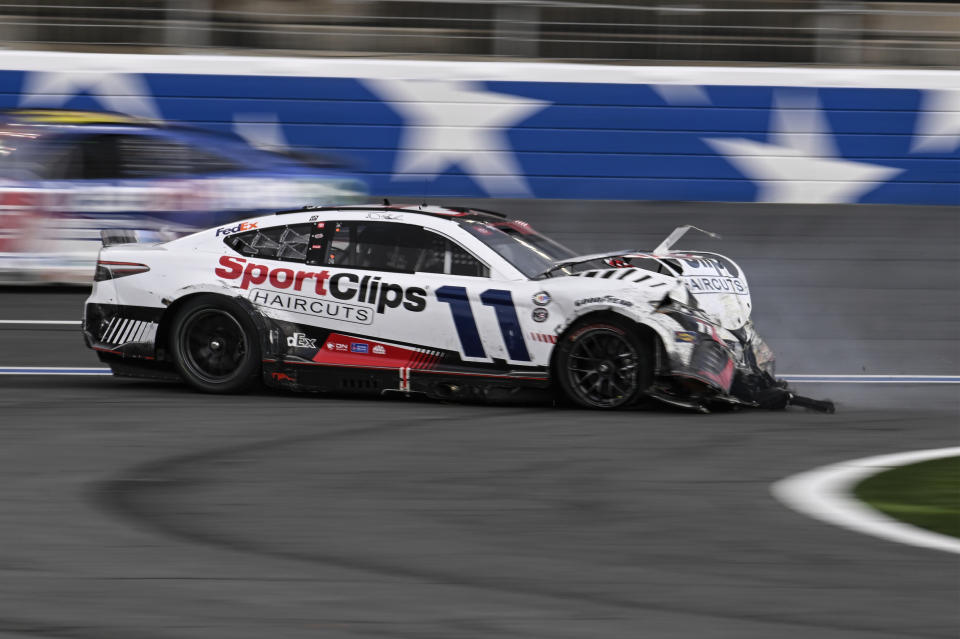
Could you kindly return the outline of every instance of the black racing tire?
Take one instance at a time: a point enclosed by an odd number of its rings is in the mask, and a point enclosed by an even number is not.
[[[196,389],[206,393],[231,394],[251,390],[259,383],[262,368],[260,342],[258,331],[248,312],[232,299],[217,295],[203,295],[186,301],[174,317],[169,336],[169,349],[177,370],[184,380]]]
[[[604,317],[592,319],[588,317],[572,326],[558,341],[554,372],[563,395],[574,404],[587,408],[611,410],[630,406],[643,398],[652,381],[654,365],[653,346],[650,339],[631,321]]]

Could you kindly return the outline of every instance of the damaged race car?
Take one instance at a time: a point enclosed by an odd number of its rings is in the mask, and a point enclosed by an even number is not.
[[[117,375],[179,378],[205,393],[238,393],[260,384],[295,390],[346,393],[417,393],[440,399],[495,400],[557,395],[585,408],[616,409],[651,400],[698,411],[725,406],[781,408],[794,404],[831,412],[833,405],[797,396],[774,376],[774,357],[752,326],[750,293],[745,275],[732,260],[714,253],[671,249],[691,226],[679,227],[652,251],[627,250],[580,256],[522,223],[490,211],[438,206],[379,206],[310,207],[254,218],[158,244],[139,243],[136,231],[104,231],[92,292],[84,308],[84,340]]]

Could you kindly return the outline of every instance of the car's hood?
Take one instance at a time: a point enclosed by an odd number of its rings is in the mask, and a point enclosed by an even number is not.
[[[733,260],[716,253],[699,251],[695,252],[670,250],[690,230],[695,230],[720,240],[719,235],[687,224],[676,228],[651,252],[629,250],[579,256],[557,262],[542,275],[547,276],[558,269],[599,260],[608,263],[612,268],[584,271],[567,277],[594,278],[596,292],[622,290],[628,295],[648,301],[652,298],[660,300],[669,295],[678,301],[686,302],[691,295],[700,308],[726,329],[735,330],[744,326],[750,319],[752,304],[746,277]]]
[[[702,252],[692,253],[670,252],[653,257],[680,269],[680,274],[687,288],[704,311],[715,317],[723,327],[732,330],[740,328],[750,319],[752,304],[748,283],[744,273],[734,261],[720,254]]]
[[[658,254],[636,252],[620,256],[625,266],[615,268],[590,270],[549,280],[552,287],[560,286],[585,299],[600,303],[605,295],[612,295],[620,299],[629,299],[639,304],[658,301],[682,288],[696,300],[698,306],[725,328],[732,330],[740,328],[749,320],[752,308],[748,283],[741,269],[727,257],[712,253],[665,252]],[[681,301],[685,299],[681,292],[681,296],[673,295]]]

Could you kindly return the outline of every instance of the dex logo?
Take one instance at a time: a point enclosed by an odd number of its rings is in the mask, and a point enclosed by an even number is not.
[[[316,339],[307,338],[304,333],[294,333],[293,335],[287,338],[287,345],[290,347],[299,347],[316,348]]]
[[[222,227],[217,229],[215,235],[216,237],[225,236],[244,231],[256,229],[258,224],[257,222],[243,222],[231,227]]]

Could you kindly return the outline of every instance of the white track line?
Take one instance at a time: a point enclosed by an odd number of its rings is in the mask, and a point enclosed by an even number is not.
[[[82,321],[76,320],[0,320],[0,325],[80,325]]]
[[[790,382],[797,383],[853,383],[862,384],[891,383],[908,384],[960,384],[960,375],[945,374],[941,375],[887,374],[784,374],[778,376]]]
[[[960,554],[960,539],[932,532],[895,520],[852,496],[852,488],[863,479],[888,469],[929,460],[960,455],[960,446],[883,455],[842,462],[818,468],[789,477],[774,484],[770,490],[776,498],[792,509],[819,520],[870,535],[905,544]]]
[[[7,367],[0,366],[0,375],[111,375],[111,368],[101,367]]]
[[[812,374],[785,374],[780,377],[791,383],[860,384],[960,384],[960,375],[868,375],[824,374],[820,375]],[[23,374],[62,374],[67,375],[96,374],[109,369],[91,368],[62,367],[0,366],[0,374],[6,375]],[[78,324],[81,322],[46,320],[38,321],[16,320],[0,320],[0,324]]]

